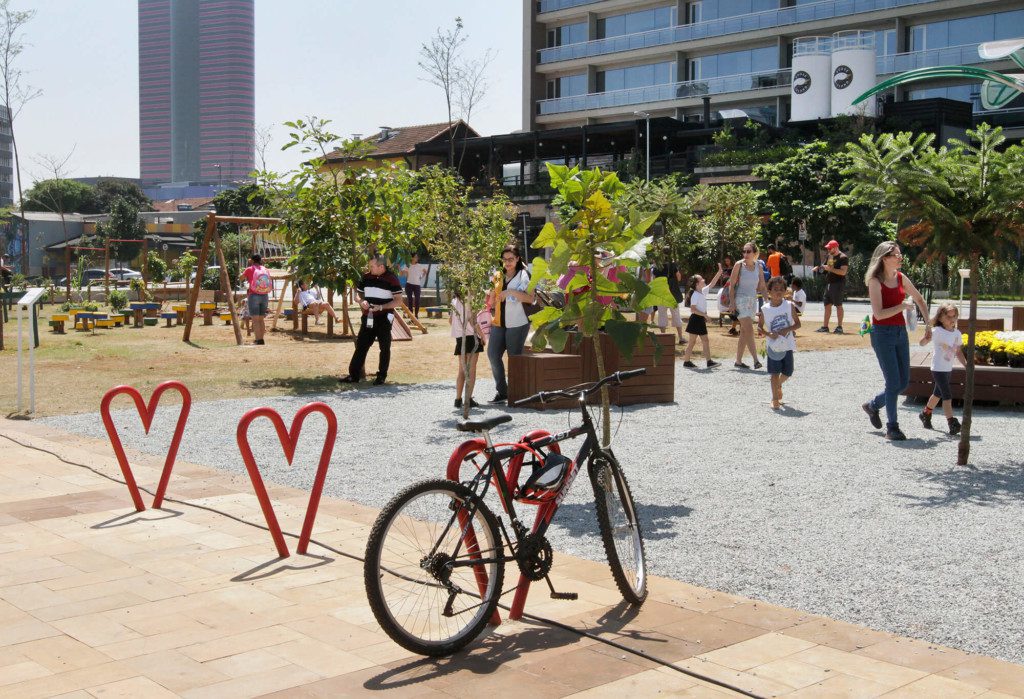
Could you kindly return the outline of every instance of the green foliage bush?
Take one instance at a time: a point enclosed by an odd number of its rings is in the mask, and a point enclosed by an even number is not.
[[[704,167],[751,165],[774,163],[780,162],[794,155],[798,151],[794,146],[786,144],[780,144],[774,146],[756,149],[748,149],[726,150],[710,153],[704,156],[699,166]]]
[[[129,299],[127,292],[116,289],[112,289],[109,294],[107,300],[108,304],[115,312],[119,312],[127,306]]]
[[[147,255],[147,271],[150,279],[162,281],[166,278],[168,269],[168,263],[155,251],[149,251]]]

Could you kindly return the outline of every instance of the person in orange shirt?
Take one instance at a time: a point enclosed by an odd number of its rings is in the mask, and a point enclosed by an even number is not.
[[[779,252],[774,244],[768,244],[767,249],[768,253],[767,258],[767,264],[772,278],[782,275],[781,269],[783,254]]]

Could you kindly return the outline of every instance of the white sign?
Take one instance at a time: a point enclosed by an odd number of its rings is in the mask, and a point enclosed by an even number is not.
[[[798,225],[798,237],[799,241],[804,242],[808,239],[807,231],[806,221],[800,221]]]

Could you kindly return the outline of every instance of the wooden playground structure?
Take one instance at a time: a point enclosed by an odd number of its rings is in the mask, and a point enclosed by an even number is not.
[[[212,245],[220,270],[220,288],[226,298],[237,346],[243,344],[242,334],[229,277],[218,225],[222,223],[248,226],[252,239],[251,251],[277,253],[263,256],[265,262],[285,260],[284,246],[270,234],[270,229],[282,223],[281,219],[266,217],[222,216],[212,212],[207,215],[205,232],[196,265],[196,281],[189,291],[184,321],[183,342],[190,342],[192,323],[195,315],[202,283],[201,270],[205,270]],[[278,320],[285,315],[284,300],[287,293],[291,291],[293,320],[296,328],[301,314],[302,324],[305,332],[307,317],[297,307],[299,286],[294,274],[290,272],[271,272],[275,287],[276,301],[274,316],[270,324],[269,331],[277,330]],[[427,330],[412,313],[403,301],[394,314],[392,329],[392,339],[398,341],[407,341],[413,339],[409,323],[426,335]],[[340,316],[343,338],[356,335],[349,316],[349,292],[342,295],[342,310]],[[334,319],[327,315],[327,337],[334,337]],[[328,288],[326,302],[333,307],[334,291]],[[278,295],[276,291],[278,281],[284,283]]]

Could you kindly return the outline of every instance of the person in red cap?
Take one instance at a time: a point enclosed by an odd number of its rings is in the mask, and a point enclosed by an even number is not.
[[[835,334],[843,334],[842,324],[844,315],[843,302],[845,280],[849,267],[848,256],[841,252],[839,244],[834,238],[826,244],[825,248],[828,253],[828,257],[825,263],[814,268],[816,272],[827,275],[826,282],[826,287],[823,300],[824,304],[824,314],[823,325],[815,332],[828,333],[832,307],[836,306],[836,313],[837,325],[834,331]]]

